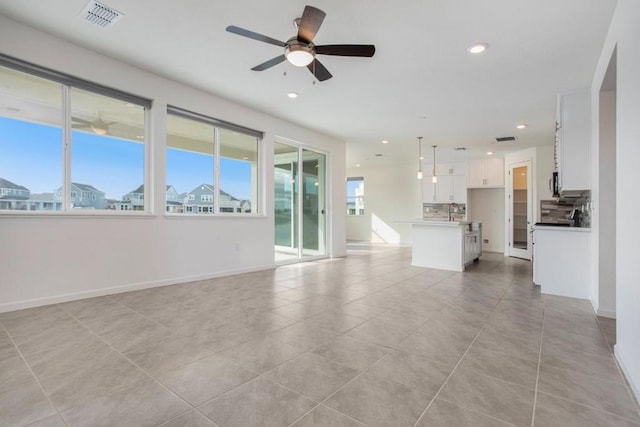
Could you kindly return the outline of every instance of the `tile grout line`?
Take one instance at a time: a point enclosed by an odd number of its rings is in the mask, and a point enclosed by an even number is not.
[[[621,377],[629,395],[630,395],[632,401],[635,405],[637,414],[640,419],[640,396],[636,398],[626,377],[616,357],[613,349],[614,345],[609,344],[606,333],[605,333],[600,321],[599,317],[596,312],[595,317],[601,333],[605,341],[609,347],[611,351],[610,355],[614,362],[618,372]],[[616,321],[616,335],[617,333],[617,320],[613,319]]]
[[[534,397],[532,410],[531,425],[533,427],[535,424],[535,417],[537,402],[540,371],[542,350],[544,338],[545,321],[546,309],[546,296],[543,302],[543,308],[542,327],[540,335],[540,344],[538,356],[538,360],[536,376],[536,380],[534,392]]]
[[[457,369],[460,364],[471,348],[479,336],[485,329],[488,323],[490,323],[486,319],[483,325],[456,364],[453,369],[438,390],[431,401],[423,411],[414,424],[414,427],[417,425],[427,412],[433,403],[437,398]],[[513,285],[513,281],[503,292],[501,296],[489,315],[485,318],[488,319],[494,311],[498,304],[503,300],[504,296],[509,288]],[[500,420],[484,413],[472,410],[474,412],[489,416],[491,418],[504,422],[503,420]],[[499,266],[497,265],[490,270],[493,270]],[[460,406],[466,410],[468,408]]]
[[[331,398],[358,378],[365,374],[368,369],[389,353],[385,353],[378,358],[373,362],[366,367],[359,373],[340,387],[320,401],[318,404],[302,415],[293,421],[289,426],[293,426],[297,422],[303,418],[314,410],[322,405]],[[331,409],[350,418],[355,420],[362,424],[369,425],[361,421],[333,408],[329,407]],[[338,361],[333,363],[339,363]],[[329,359],[328,360],[333,361]]]
[[[59,308],[73,318],[101,341],[110,347],[118,354],[138,369],[155,383],[175,397],[177,398],[189,406],[189,409],[174,418],[184,415],[192,410],[194,410],[209,420],[209,419],[196,408],[187,401],[167,387],[147,371],[121,352],[101,336],[97,334],[74,315],[63,308],[59,307]],[[117,388],[96,398],[97,399],[123,390],[134,385],[129,383],[129,385]],[[59,416],[68,424],[62,415]],[[193,361],[194,362],[204,359],[203,358]],[[166,423],[172,419],[161,422]],[[142,314],[135,311],[139,314]]]
[[[23,362],[26,366],[42,392],[51,406],[56,412],[57,417],[63,420],[63,423],[67,426],[69,425],[61,414],[56,405],[54,405],[48,393],[44,389],[40,381],[33,371],[30,365],[27,361],[22,351],[15,342],[13,338],[2,322],[0,322],[2,329],[7,335],[16,349],[20,356]],[[49,417],[44,418],[39,420],[34,421],[34,423],[45,419]]]

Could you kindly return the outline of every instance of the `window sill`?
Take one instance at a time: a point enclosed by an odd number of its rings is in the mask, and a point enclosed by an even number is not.
[[[75,212],[71,211],[65,212],[31,211],[0,211],[0,217],[9,218],[76,218],[89,218],[102,219],[125,218],[147,219],[151,218],[155,218],[158,216],[145,212],[116,213],[94,212]]]
[[[266,215],[260,214],[234,214],[230,213],[226,214],[208,214],[186,213],[168,213],[163,216],[167,219],[223,219],[260,220],[268,218]]]

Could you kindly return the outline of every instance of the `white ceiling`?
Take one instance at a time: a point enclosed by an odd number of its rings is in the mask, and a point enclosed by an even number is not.
[[[413,162],[417,154],[417,136],[424,136],[424,148],[437,143],[439,160],[480,157],[490,150],[498,154],[553,142],[556,94],[589,86],[615,5],[615,0],[398,0],[299,1],[285,0],[259,1],[238,0],[230,1],[194,0],[172,1],[144,0],[107,0],[103,2],[125,14],[112,28],[105,29],[83,22],[79,16],[87,0],[41,1],[0,0],[0,13],[99,52],[347,141],[347,166]],[[308,3],[325,11],[327,15],[314,41],[318,44],[363,43],[377,46],[374,58],[318,57],[335,77],[315,84],[309,71],[284,64],[262,72],[253,72],[250,68],[282,53],[280,48],[225,32],[225,26],[235,25],[285,41],[296,33],[292,23]],[[489,43],[490,49],[480,57],[467,53],[466,48],[477,41]],[[495,137],[517,135],[518,143],[495,143]],[[295,90],[301,97],[292,101],[286,94]],[[528,123],[526,130],[516,130],[517,123]],[[452,149],[461,146],[468,148],[462,155]],[[379,143],[383,138],[391,142],[386,145]]]

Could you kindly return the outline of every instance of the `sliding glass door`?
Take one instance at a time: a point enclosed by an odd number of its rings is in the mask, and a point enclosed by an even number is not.
[[[281,143],[274,143],[274,193],[275,239],[275,254],[276,262],[295,262],[325,256],[326,252],[326,188],[325,184],[326,162],[326,155],[315,151]]]

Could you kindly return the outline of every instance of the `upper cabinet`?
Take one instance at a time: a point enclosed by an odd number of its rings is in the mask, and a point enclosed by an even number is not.
[[[467,199],[466,176],[466,163],[462,162],[457,162],[453,163],[444,163],[436,164],[436,169],[437,183],[432,183],[432,166],[425,175],[423,181],[423,203],[466,203]]]
[[[504,158],[486,158],[488,159],[472,160],[468,162],[467,183],[468,188],[477,188],[500,187],[504,186]]]
[[[436,176],[447,175],[466,175],[467,171],[466,170],[466,164],[463,162],[456,162],[452,163],[438,163],[436,166]]]
[[[583,90],[558,96],[557,119],[556,152],[561,191],[572,190],[587,190],[591,188],[590,161],[591,144],[590,139],[591,135],[590,128],[590,89]]]

